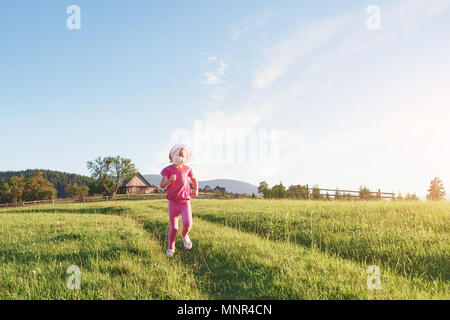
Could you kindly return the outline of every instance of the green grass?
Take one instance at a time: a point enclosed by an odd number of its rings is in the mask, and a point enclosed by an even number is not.
[[[327,202],[275,200],[192,200],[194,220],[191,235],[194,249],[185,252],[178,234],[175,257],[171,259],[165,257],[168,227],[167,204],[166,200],[148,200],[77,204],[53,205],[0,210],[0,298],[5,299],[449,299],[450,225],[450,203],[380,202]],[[374,264],[381,268],[381,290],[368,290],[366,268]],[[66,286],[68,275],[66,270],[72,264],[81,268],[81,290],[69,290]]]

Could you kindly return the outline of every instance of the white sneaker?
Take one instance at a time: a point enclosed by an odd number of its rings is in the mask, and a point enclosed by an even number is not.
[[[184,247],[186,250],[190,250],[192,247],[192,243],[189,237],[189,235],[186,235],[186,237],[182,238]]]
[[[173,249],[167,249],[166,252],[166,256],[170,257],[174,257],[173,256],[175,252],[175,250]]]

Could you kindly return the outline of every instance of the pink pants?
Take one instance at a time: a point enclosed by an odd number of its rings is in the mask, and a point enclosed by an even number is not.
[[[189,232],[192,226],[192,214],[190,200],[178,201],[169,201],[168,205],[169,219],[168,249],[174,249],[175,245],[176,237],[178,230],[178,218],[181,212],[182,218],[183,228],[181,234],[182,237],[185,237]]]

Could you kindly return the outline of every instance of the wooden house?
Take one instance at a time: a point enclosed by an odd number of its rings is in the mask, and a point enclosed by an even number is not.
[[[117,192],[120,194],[145,194],[158,193],[161,191],[157,187],[149,182],[144,176],[138,173],[134,176],[128,180],[123,181],[122,185]]]
[[[225,187],[221,187],[217,186],[214,188],[214,191],[225,192],[226,192],[226,188]]]
[[[208,185],[207,184],[204,188],[199,190],[200,192],[209,193],[213,192],[213,189]]]

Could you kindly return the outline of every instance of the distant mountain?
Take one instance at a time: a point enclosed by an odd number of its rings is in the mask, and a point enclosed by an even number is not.
[[[253,193],[258,194],[257,186],[246,182],[236,180],[224,179],[216,179],[214,180],[199,181],[199,188],[203,188],[208,184],[213,190],[217,186],[221,187],[225,187],[227,192],[238,193],[246,193],[250,195]],[[144,176],[147,180],[159,188],[159,186],[161,179],[161,175],[149,174]]]
[[[257,194],[258,190],[257,186],[246,182],[236,180],[226,179],[214,179],[216,180],[199,181],[199,188],[204,188],[208,184],[213,190],[217,186],[226,188],[226,191],[234,193],[245,193],[250,195],[253,193]]]

